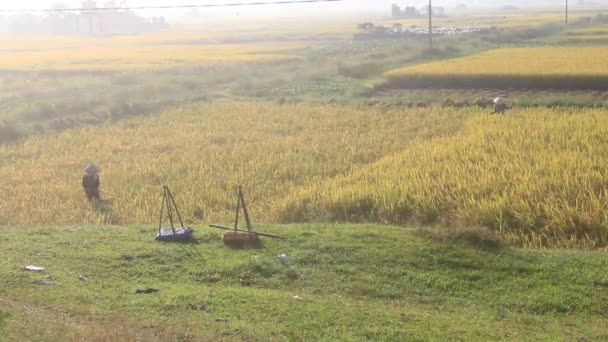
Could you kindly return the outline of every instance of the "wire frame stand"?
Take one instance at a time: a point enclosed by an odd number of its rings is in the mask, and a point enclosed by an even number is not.
[[[180,213],[173,196],[167,185],[163,187],[163,197],[161,205],[160,216],[159,220],[158,233],[156,237],[156,241],[187,241],[193,239],[193,231],[190,227],[184,226]],[[171,227],[163,227],[163,221],[165,218],[165,213]],[[181,227],[176,228],[174,224],[175,214]],[[166,213],[164,212],[166,207]]]
[[[244,248],[257,244],[259,239],[258,234],[253,232],[246,203],[244,197],[241,186],[238,186],[238,193],[237,206],[235,214],[235,218],[234,229],[224,233],[223,240],[225,244],[234,245]],[[247,230],[245,231],[238,228],[240,212],[242,208]]]
[[[256,231],[252,229],[251,221],[241,186],[238,186],[238,194],[237,205],[235,213],[235,220],[233,228],[219,225],[210,225],[210,227],[225,230],[225,232],[222,239],[225,244],[244,248],[257,245],[259,241],[259,236],[268,237],[278,239],[284,239],[284,237],[278,235]],[[240,213],[242,209],[244,219],[247,226],[247,230],[239,229],[238,224],[239,226]]]

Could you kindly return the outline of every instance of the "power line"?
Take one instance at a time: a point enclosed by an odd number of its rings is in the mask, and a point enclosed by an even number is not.
[[[148,6],[110,7],[88,8],[68,8],[34,9],[6,9],[0,10],[0,13],[38,12],[70,12],[81,11],[92,12],[105,11],[128,10],[140,10],[163,9],[180,9],[201,8],[224,7],[254,6],[275,5],[301,4],[314,3],[341,2],[346,0],[283,0],[285,1],[263,2],[253,2],[231,3],[187,5],[170,5]]]

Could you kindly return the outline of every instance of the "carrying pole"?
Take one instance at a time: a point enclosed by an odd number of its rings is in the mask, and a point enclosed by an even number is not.
[[[238,187],[239,196],[239,200],[242,204],[244,214],[247,226],[247,229],[250,233],[252,229],[247,207],[245,201],[241,186]]]
[[[163,196],[161,204],[160,216],[159,219],[159,226],[158,231],[159,229],[159,235],[161,234],[161,230],[163,218],[164,212],[164,208],[166,201],[166,191],[165,193],[163,189]]]
[[[266,233],[255,231],[253,230],[249,231],[238,229],[237,228],[237,232],[246,232],[257,235],[274,238],[281,239],[285,239],[287,238],[274,234]],[[214,228],[225,230],[233,230],[233,228],[231,227],[227,227],[219,225],[209,225],[209,227]]]
[[[168,217],[169,219],[171,228],[174,234],[175,234],[175,232],[173,220],[173,215],[170,200],[169,191],[168,186],[164,186],[164,196],[167,208]]]
[[[182,228],[184,227],[183,221],[182,221],[180,213],[173,196],[171,192],[167,186],[167,191],[176,213],[179,221]]]
[[[238,229],[238,227],[239,215],[241,202],[240,195],[237,199],[237,204],[235,220],[234,227],[234,232],[237,233]]]

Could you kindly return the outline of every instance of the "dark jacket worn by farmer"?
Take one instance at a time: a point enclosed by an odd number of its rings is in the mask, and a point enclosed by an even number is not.
[[[99,194],[100,181],[99,176],[96,172],[95,174],[88,173],[83,176],[82,182],[82,186],[88,199],[90,200],[95,199],[100,200],[100,192]]]
[[[503,115],[509,107],[507,105],[504,99],[499,97],[493,101],[494,105],[494,112],[490,114],[498,114]]]

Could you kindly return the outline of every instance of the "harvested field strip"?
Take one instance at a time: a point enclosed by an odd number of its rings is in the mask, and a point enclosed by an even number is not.
[[[604,35],[608,34],[608,25],[602,25],[600,26],[595,26],[583,28],[579,29],[571,30],[565,33],[565,35],[570,35],[574,36],[581,35]]]
[[[600,36],[604,36],[608,35],[608,31],[599,30],[597,31],[575,31],[567,32],[564,34],[565,36],[578,37],[587,37]]]
[[[477,55],[455,59],[435,62],[392,70],[386,74],[387,80],[382,87],[395,88],[438,87],[443,88],[520,88],[551,89],[608,89],[608,48],[600,46],[584,46],[578,47],[506,48],[489,51]]]
[[[560,37],[559,42],[574,45],[587,45],[591,44],[598,45],[603,45],[608,44],[608,35],[604,36],[570,36]]]

